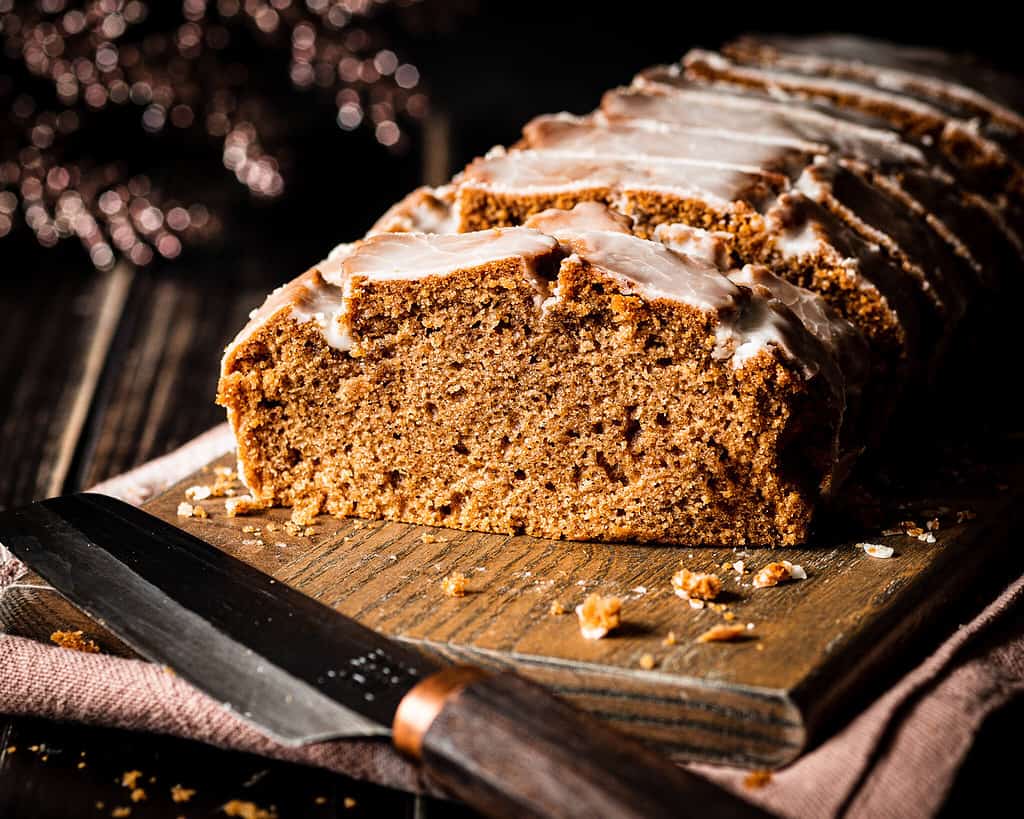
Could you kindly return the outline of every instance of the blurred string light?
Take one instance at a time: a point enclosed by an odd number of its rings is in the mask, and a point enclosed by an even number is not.
[[[394,152],[406,149],[409,138],[403,123],[423,118],[429,109],[418,69],[390,49],[370,23],[377,12],[416,6],[419,0],[183,0],[170,27],[145,25],[150,16],[166,17],[167,9],[141,0],[93,0],[89,2],[0,0],[0,238],[12,233],[20,218],[44,248],[77,236],[96,268],[108,269],[120,258],[142,267],[157,257],[175,258],[187,243],[217,237],[223,224],[211,205],[174,201],[149,176],[129,173],[126,162],[79,158],[74,147],[76,134],[95,128],[115,141],[123,119],[112,120],[117,110],[135,110],[139,129],[150,135],[198,135],[221,146],[223,166],[256,198],[274,199],[283,195],[286,182],[282,159],[268,148],[273,136],[287,133],[286,120],[250,80],[251,68],[231,50],[240,41],[258,44],[247,53],[277,48],[288,53],[288,83],[334,96],[337,125],[346,132],[366,127],[381,145]]]

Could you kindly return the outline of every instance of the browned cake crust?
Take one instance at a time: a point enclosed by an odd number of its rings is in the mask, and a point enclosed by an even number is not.
[[[704,310],[676,300],[643,297],[579,253],[563,259],[557,274],[557,299],[540,310],[523,266],[543,270],[552,258],[508,259],[412,281],[353,280],[345,311],[353,317],[349,350],[333,349],[316,321],[298,321],[291,305],[316,302],[327,284],[314,269],[274,298],[225,357],[219,396],[235,426],[244,478],[256,498],[305,510],[558,538],[713,543],[793,544],[805,539],[814,507],[831,479],[841,410],[822,377],[807,377],[794,361],[767,347],[738,368],[715,355],[716,330],[750,307],[750,293],[736,287],[731,308]]]

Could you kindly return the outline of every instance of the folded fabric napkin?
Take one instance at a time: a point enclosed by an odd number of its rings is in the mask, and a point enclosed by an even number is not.
[[[935,814],[943,803],[983,721],[1024,689],[1024,576],[1013,583],[968,624],[961,627],[930,656],[836,734],[756,789],[745,786],[748,772],[706,765],[691,765],[693,769],[753,802],[786,817],[927,817]],[[191,738],[213,745],[326,768],[378,783],[414,791],[430,791],[430,785],[385,742],[376,740],[343,740],[289,749],[266,738],[172,673],[149,662],[73,651],[9,635],[0,635],[0,710],[7,713],[109,725]],[[207,432],[180,449],[91,489],[139,504],[233,447],[225,424]],[[15,582],[24,568],[0,547],[0,595]]]

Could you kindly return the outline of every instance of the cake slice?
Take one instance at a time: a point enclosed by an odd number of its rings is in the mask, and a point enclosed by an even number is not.
[[[750,139],[795,141],[805,148],[823,154],[833,151],[858,158],[883,168],[926,165],[928,159],[920,149],[904,141],[893,131],[858,124],[815,110],[772,99],[723,93],[696,85],[689,86],[677,77],[671,85],[659,82],[654,71],[638,75],[635,87],[615,89],[603,95],[600,111],[610,122],[635,122],[647,120],[682,126],[743,133]]]
[[[728,84],[823,102],[835,107],[859,112],[886,123],[912,141],[925,143],[934,142],[948,160],[984,192],[1010,195],[1018,205],[1024,196],[1024,166],[1008,154],[1001,145],[984,136],[971,122],[954,117],[931,104],[895,93],[849,81],[736,63],[719,54],[693,49],[683,59],[686,76],[712,83]]]
[[[885,250],[859,236],[833,212],[806,197],[792,195],[787,177],[754,169],[702,161],[644,157],[590,156],[543,150],[498,151],[473,162],[453,182],[458,223],[461,230],[520,224],[532,215],[554,206],[567,210],[582,201],[598,201],[631,217],[635,234],[650,238],[659,225],[677,223],[730,234],[733,265],[764,262],[775,274],[820,293],[838,313],[861,329],[877,351],[878,363],[888,373],[898,372],[922,352],[934,348],[945,331],[930,293],[919,280],[905,274]]]
[[[456,224],[452,209],[454,198],[454,191],[450,185],[434,188],[424,186],[416,189],[386,211],[371,228],[367,235],[382,233],[408,232],[429,233],[447,233],[456,232]]]
[[[226,351],[219,392],[238,440],[240,469],[257,503],[292,505],[305,518],[319,511],[553,538],[744,544],[791,544],[805,541],[815,507],[835,486],[845,385],[835,376],[835,351],[813,334],[781,303],[733,283],[711,263],[682,256],[585,214],[549,231],[515,228],[452,235],[386,234],[363,240],[274,294]]]
[[[1003,72],[975,55],[951,52],[937,49],[903,44],[852,34],[829,33],[796,36],[759,34],[745,39],[751,39],[781,52],[798,55],[813,55],[886,68],[937,78],[977,92],[1014,111],[1024,111],[1024,95],[1019,76]]]
[[[809,53],[796,37],[748,35],[723,46],[723,52],[733,60],[746,64],[768,66],[789,72],[840,79],[898,93],[934,106],[957,118],[976,121],[982,134],[1003,146],[1018,160],[1024,159],[1024,115],[979,91],[962,84],[915,70],[875,64],[870,59],[870,49],[866,54],[854,59],[825,51]]]
[[[794,98],[780,101],[757,89],[720,84],[702,84],[686,77],[679,66],[658,66],[640,73],[631,87],[607,93],[602,100],[602,115],[611,122],[645,118],[672,124],[734,129],[753,134],[759,139],[781,138],[802,140],[804,145],[817,145],[820,154],[834,153],[861,161],[870,167],[875,183],[891,191],[937,230],[969,264],[980,270],[987,285],[993,284],[1001,277],[1015,277],[1021,273],[1021,232],[1024,228],[1024,215],[1009,203],[987,199],[972,190],[972,180],[929,144],[910,145],[882,123],[871,125],[849,119],[864,117],[846,109]]]
[[[456,189],[457,230],[468,231],[491,227],[521,225],[528,217],[550,208],[570,209],[581,201],[597,201],[634,218],[634,232],[647,238],[661,222],[686,220],[707,228],[726,229],[741,241],[763,243],[762,210],[790,185],[786,176],[752,167],[699,159],[681,160],[635,156],[599,156],[557,151],[513,150],[497,148],[484,157],[474,160],[452,181]]]
[[[880,402],[876,399],[885,393],[888,387],[879,379],[880,371],[872,372],[872,355],[870,346],[861,331],[849,321],[838,316],[821,296],[772,273],[763,265],[749,264],[729,271],[727,275],[733,283],[749,288],[758,295],[780,302],[817,338],[835,355],[835,365],[844,387],[845,407],[840,438],[840,471],[844,474],[850,470],[868,441],[876,439],[880,433],[880,407],[889,401]],[[693,258],[705,260],[721,268],[729,265],[728,236],[680,224],[658,226],[655,237],[675,252]]]
[[[609,121],[600,116],[581,117],[562,113],[539,116],[525,126],[518,148],[555,151],[581,155],[660,158],[713,162],[756,169],[795,177],[821,152],[820,146],[797,139],[758,136],[727,129],[698,126],[683,126],[647,120]]]
[[[978,287],[978,273],[934,227],[907,204],[909,196],[897,197],[875,183],[868,167],[854,160],[836,160],[832,155],[815,153],[812,147],[787,139],[769,138],[753,139],[741,132],[654,123],[605,122],[595,117],[585,118],[560,115],[538,117],[524,128],[521,144],[533,150],[549,150],[590,156],[637,157],[692,161],[718,161],[785,174],[804,193],[831,210],[867,240],[878,243],[912,276],[932,303],[943,327],[935,331],[940,339],[952,325],[962,315],[968,293],[972,294]]]

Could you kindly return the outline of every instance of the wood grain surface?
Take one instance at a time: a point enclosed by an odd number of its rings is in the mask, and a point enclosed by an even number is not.
[[[297,535],[288,532],[289,510],[275,509],[242,517],[227,517],[223,497],[201,501],[208,518],[181,518],[176,513],[187,487],[214,483],[214,467],[231,468],[230,455],[195,473],[146,505],[152,512],[375,629],[407,641],[441,660],[515,669],[612,724],[679,759],[713,761],[754,768],[784,766],[823,734],[848,706],[879,692],[885,675],[913,660],[915,643],[985,567],[999,564],[1020,506],[1020,439],[1009,437],[982,467],[943,449],[936,460],[914,462],[915,482],[886,474],[888,503],[870,511],[880,522],[858,531],[848,518],[833,525],[847,536],[826,535],[804,549],[689,548],[567,542],[449,530],[391,522],[323,517]],[[31,580],[5,597],[0,612],[8,630],[40,637],[70,625],[97,632],[44,585]],[[709,605],[697,611],[674,594],[669,579],[681,565],[695,571],[717,572],[725,584],[719,599],[739,624],[753,624],[736,643],[700,643],[696,638],[726,616]],[[600,641],[583,640],[572,609],[591,591],[623,599],[623,627]],[[781,558],[803,566],[808,579],[764,589],[751,587],[755,572]],[[880,534],[908,519],[923,526],[934,518],[940,523],[932,538]],[[439,581],[453,570],[468,575],[468,595],[446,598]],[[865,541],[893,546],[895,553],[889,560],[870,557],[855,544]],[[119,652],[114,638],[102,636],[101,644]],[[743,560],[744,574],[722,567]],[[555,600],[569,613],[550,614]],[[957,524],[958,512],[977,515]],[[640,667],[648,653],[655,667]],[[676,644],[664,645],[671,630]]]

